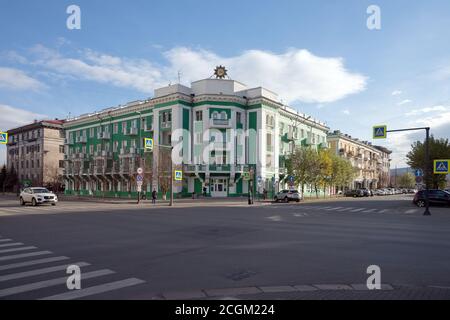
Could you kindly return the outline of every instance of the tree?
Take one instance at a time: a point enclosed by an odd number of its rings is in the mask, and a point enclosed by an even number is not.
[[[0,187],[3,193],[5,192],[5,184],[7,176],[7,170],[6,165],[3,165],[3,166],[0,172]]]
[[[10,170],[7,173],[6,178],[4,183],[5,185],[5,189],[10,191],[11,192],[17,191],[14,189],[17,187],[18,181],[18,177],[14,167],[12,166]]]
[[[425,142],[417,141],[411,145],[411,151],[407,155],[407,163],[411,168],[416,169],[421,169],[427,173],[426,168],[430,174],[427,180],[429,185],[436,189],[444,187],[446,182],[445,180],[446,176],[441,174],[433,174],[433,159],[450,159],[450,147],[449,140],[444,138],[436,139],[432,134],[429,140],[430,163],[427,169],[425,164]]]
[[[409,172],[407,172],[403,174],[398,178],[398,182],[397,185],[402,188],[413,188],[415,185],[415,179],[413,174]]]
[[[170,179],[172,178],[172,174],[170,171],[171,154],[172,150],[167,148],[159,148],[158,161],[158,181],[159,187],[164,199],[166,199],[166,195],[169,190],[170,186]]]
[[[315,161],[317,162],[316,151],[310,148],[296,147],[294,151],[286,160],[286,167],[289,175],[293,176],[295,183],[300,184],[302,190],[302,194],[304,194],[304,188],[305,184],[311,184],[313,181]]]

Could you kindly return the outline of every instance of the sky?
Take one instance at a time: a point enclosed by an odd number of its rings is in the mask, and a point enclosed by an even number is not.
[[[176,1],[116,0],[112,1],[90,0],[44,0],[38,1],[0,0],[0,132],[40,119],[65,118],[152,97],[155,88],[178,82],[178,72],[184,85],[211,76],[216,65],[226,65],[231,78],[253,86],[263,86],[278,93],[283,103],[327,123],[330,128],[393,149],[391,168],[404,166],[411,143],[425,137],[423,132],[389,134],[388,139],[372,141],[372,125],[385,124],[391,129],[429,126],[436,137],[450,138],[450,0],[415,1],[347,0],[289,1],[272,0],[220,1],[216,0]],[[67,29],[69,15],[66,11],[70,5],[77,5],[81,11],[81,29]],[[373,14],[366,11],[371,4],[380,8],[380,29],[372,30],[367,27],[367,21]],[[0,164],[5,162],[6,146],[0,146]]]

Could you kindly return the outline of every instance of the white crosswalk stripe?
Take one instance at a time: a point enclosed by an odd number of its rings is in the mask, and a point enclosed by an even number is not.
[[[66,270],[68,266],[72,264],[67,264],[65,265],[61,265],[45,268],[22,272],[0,276],[0,282],[17,279],[39,275],[53,272],[57,271]],[[74,262],[73,265],[77,265],[78,267],[82,267],[90,265],[89,263],[83,262],[79,262],[75,263]]]
[[[360,208],[356,209],[350,211],[352,212],[359,212],[364,210],[367,208]]]
[[[122,280],[104,284],[86,288],[79,290],[68,292],[62,294],[46,297],[41,300],[70,300],[84,297],[114,290],[132,286],[144,283],[145,281],[135,278],[130,278],[128,279]]]
[[[23,245],[23,243],[17,242],[19,243],[14,243],[0,244],[0,248],[9,247]]]
[[[56,286],[61,284],[65,284],[67,280],[67,277],[61,277],[59,278],[51,279],[23,285],[9,288],[0,290],[0,297],[3,297],[17,294],[36,290],[49,287]],[[98,277],[115,273],[114,271],[107,269],[98,270],[82,274],[82,279],[86,280],[87,279]]]
[[[11,239],[0,239],[0,242],[6,242],[13,241]]]
[[[0,254],[12,252],[21,251],[29,250],[33,249],[37,249],[36,247],[32,246],[27,246],[29,247],[25,247],[9,249],[0,250]]]
[[[52,262],[56,262],[69,259],[69,257],[63,256],[58,256],[60,257],[55,257],[40,259],[23,262],[16,263],[5,265],[1,265],[0,267],[0,271],[8,270],[18,268],[48,263]]]
[[[0,261],[3,261],[16,259],[29,257],[41,255],[51,254],[53,252],[49,251],[41,251],[37,252],[33,252],[29,253],[12,255],[6,256],[0,256]]]
[[[378,209],[367,209],[369,210],[365,210],[362,212],[367,213],[371,213],[377,210]]]

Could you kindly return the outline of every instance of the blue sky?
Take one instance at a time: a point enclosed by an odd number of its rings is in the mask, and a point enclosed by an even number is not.
[[[450,138],[450,42],[448,38],[450,1],[365,1],[361,0],[333,1],[144,1],[100,0],[78,1],[45,0],[39,1],[0,1],[0,130],[6,130],[37,118],[63,118],[125,103],[133,100],[151,97],[154,88],[177,81],[177,71],[181,70],[183,83],[210,76],[216,64],[226,64],[232,78],[255,86],[262,85],[279,93],[284,102],[327,123],[333,129],[337,129],[362,139],[370,140],[371,125],[385,123],[391,128],[430,125],[435,135]],[[403,165],[405,155],[412,141],[422,134],[398,134],[380,143],[395,150],[393,165]],[[81,30],[67,30],[66,25],[66,7],[76,3],[81,9]],[[366,8],[373,3],[381,8],[381,30],[368,30]],[[0,163],[5,160],[3,145],[0,149]]]

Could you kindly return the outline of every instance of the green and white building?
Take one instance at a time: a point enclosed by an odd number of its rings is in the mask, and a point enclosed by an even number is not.
[[[166,191],[170,165],[170,154],[173,161],[173,170],[183,170],[183,181],[174,181],[174,192],[177,197],[203,193],[204,187],[210,197],[247,196],[250,186],[255,194],[265,188],[270,194],[286,186],[287,178],[284,158],[298,145],[327,148],[327,133],[329,129],[325,124],[285,106],[274,92],[261,87],[251,88],[235,80],[210,78],[193,82],[190,87],[178,84],[156,89],[153,98],[69,119],[64,126],[66,134],[65,173],[66,193],[110,197],[137,197],[136,170],[140,167],[144,172],[143,190],[149,195],[154,188],[160,193]],[[144,138],[153,138],[154,148],[150,151],[144,149]],[[173,147],[172,154],[166,146]]]

